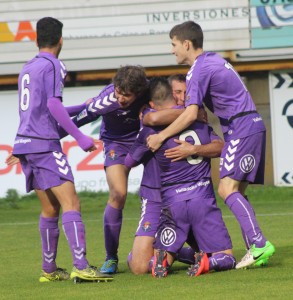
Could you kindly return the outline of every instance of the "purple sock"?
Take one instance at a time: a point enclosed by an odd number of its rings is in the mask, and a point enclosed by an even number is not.
[[[122,209],[118,209],[114,208],[108,204],[107,205],[104,212],[104,234],[106,253],[106,260],[113,258],[118,260],[118,256],[119,238],[122,225]]]
[[[249,245],[255,244],[257,248],[261,247],[261,248],[265,246],[266,240],[262,233],[260,228],[257,222],[254,211],[251,205],[246,198],[242,196],[240,192],[234,192],[227,197],[225,201],[226,205],[228,206],[235,216],[239,223],[244,236],[246,236],[248,240],[246,244]]]
[[[183,263],[190,264],[190,265],[195,263],[194,255],[195,253],[194,249],[193,249],[190,247],[182,247],[176,255],[176,260]]]
[[[242,228],[241,228],[243,239],[245,243],[247,251],[251,246],[251,244],[250,244],[247,236]],[[245,198],[248,202],[250,204],[249,200],[247,196],[247,195],[244,196]],[[251,207],[253,211],[254,215],[255,217],[255,213],[252,206]]]
[[[84,224],[83,224],[80,213],[76,211],[68,211],[62,214],[62,219],[63,229],[67,239],[72,255],[73,260],[73,264],[76,268],[81,270],[86,268],[88,264],[86,257],[86,252],[85,231]]]
[[[58,221],[59,217],[49,218],[44,218],[41,214],[39,224],[39,229],[41,237],[42,245],[42,268],[45,272],[50,273],[54,272],[57,268],[55,260],[57,255],[57,250],[59,235]]]
[[[232,255],[231,255],[224,253],[217,253],[210,257],[209,258],[209,270],[221,271],[228,270],[235,268],[236,262],[235,257]]]

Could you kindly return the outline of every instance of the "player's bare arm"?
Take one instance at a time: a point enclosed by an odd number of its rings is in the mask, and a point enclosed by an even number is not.
[[[184,111],[177,119],[166,128],[158,134],[152,135],[150,135],[147,139],[147,145],[152,152],[154,152],[159,149],[164,141],[168,138],[182,131],[194,122],[197,118],[198,113],[198,109],[199,109],[197,105],[189,105]]]
[[[201,156],[211,158],[219,157],[221,153],[224,143],[222,140],[213,140],[211,143],[203,145],[193,145],[185,141],[177,140],[179,139],[174,139],[175,142],[179,144],[179,145],[173,148],[165,150],[165,155],[166,157],[171,159],[173,161],[172,162],[180,160],[185,159],[190,156],[193,155]]]
[[[159,126],[168,125],[172,123],[174,121],[183,113],[185,109],[183,108],[181,109],[166,109],[158,111],[150,112],[145,115],[143,119],[143,124],[147,126]]]

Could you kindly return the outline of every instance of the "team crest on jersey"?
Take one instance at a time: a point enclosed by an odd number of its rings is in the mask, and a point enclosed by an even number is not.
[[[176,233],[173,228],[167,227],[163,229],[161,233],[160,238],[161,243],[165,246],[171,246],[176,240]]]
[[[115,151],[116,150],[110,150],[108,155],[110,159],[115,160],[118,156]]]
[[[142,230],[146,232],[149,232],[151,229],[151,223],[147,221],[148,222],[145,222],[142,226]]]
[[[255,158],[251,154],[247,154],[242,157],[239,163],[240,168],[243,173],[248,173],[252,171],[255,166]]]

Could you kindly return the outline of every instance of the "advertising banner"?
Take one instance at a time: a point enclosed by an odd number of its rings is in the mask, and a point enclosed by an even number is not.
[[[293,71],[277,71],[275,72],[271,72],[269,76],[270,94],[271,121],[272,131],[273,152],[274,168],[274,183],[278,186],[293,186],[293,157],[292,159],[293,151]]]

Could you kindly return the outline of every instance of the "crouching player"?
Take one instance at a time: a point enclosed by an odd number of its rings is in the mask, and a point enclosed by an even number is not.
[[[221,152],[223,144],[206,124],[199,122],[195,122],[183,132],[167,140],[155,154],[156,159],[160,168],[162,186],[161,190],[162,206],[159,228],[156,235],[154,246],[156,250],[152,273],[153,277],[167,277],[169,267],[173,264],[176,254],[182,247],[188,236],[189,231],[192,231],[201,251],[195,254],[195,263],[188,271],[189,276],[197,276],[213,270],[220,271],[235,268],[235,259],[232,253],[232,243],[226,227],[223,221],[220,209],[217,206],[210,175],[210,157],[218,156]],[[150,84],[151,107],[158,110],[174,107],[176,104],[172,96],[172,91],[167,81],[161,78],[155,78]],[[149,150],[146,145],[146,140],[149,135],[160,131],[164,127],[143,127],[139,134],[126,159],[127,166],[134,166]],[[185,140],[194,144],[194,152],[195,156],[191,156],[184,160],[173,162],[164,155],[164,151],[177,145],[173,139]],[[198,144],[199,146],[200,152],[195,151]]]

